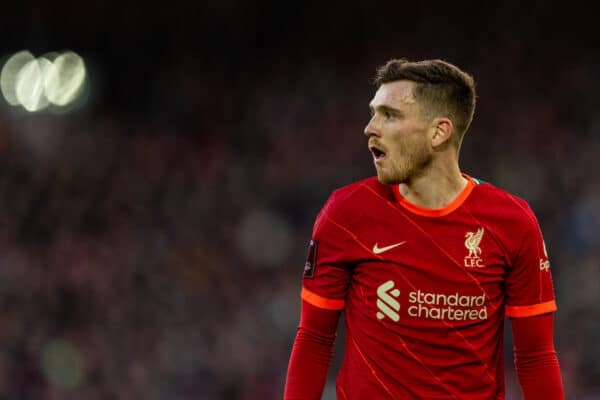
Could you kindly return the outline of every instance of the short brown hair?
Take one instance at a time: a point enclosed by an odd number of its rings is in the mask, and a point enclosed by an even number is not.
[[[408,80],[416,83],[414,94],[416,100],[426,104],[425,111],[444,114],[451,119],[458,134],[456,138],[460,141],[470,125],[473,118],[476,102],[475,84],[472,76],[453,65],[445,61],[437,59],[413,62],[406,59],[393,59],[378,68],[374,82],[377,87],[390,82],[401,80]]]

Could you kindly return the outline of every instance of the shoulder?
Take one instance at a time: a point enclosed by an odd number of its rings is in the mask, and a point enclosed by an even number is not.
[[[357,207],[364,206],[365,201],[365,197],[381,197],[385,199],[393,200],[392,186],[382,184],[376,177],[369,177],[339,188],[332,192],[327,202],[330,208],[340,211],[350,211]]]
[[[488,182],[473,178],[477,184],[474,191],[475,195],[473,198],[472,207],[485,209],[486,213],[492,214],[498,218],[510,222],[521,224],[537,224],[537,220],[533,211],[529,203],[524,199],[518,196],[496,186]]]
[[[330,195],[317,218],[319,220],[328,217],[349,222],[359,218],[369,211],[369,202],[374,198],[382,198],[388,200],[393,201],[392,186],[382,184],[376,177],[370,177],[352,183],[348,185],[335,189]]]
[[[333,191],[330,197],[330,201],[342,204],[355,200],[366,191],[373,191],[377,193],[382,193],[389,189],[389,187],[380,183],[377,177],[369,177],[339,188]]]

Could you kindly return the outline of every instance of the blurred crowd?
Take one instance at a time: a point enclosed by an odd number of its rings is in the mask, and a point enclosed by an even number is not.
[[[101,54],[79,50],[91,63],[90,101],[80,109],[64,115],[19,113],[5,106],[0,111],[0,399],[242,399],[281,399],[290,350],[298,324],[300,281],[313,220],[332,189],[375,174],[362,131],[368,119],[368,103],[374,91],[371,81],[376,67],[391,57],[443,57],[474,74],[480,95],[474,121],[461,150],[462,170],[528,200],[538,217],[549,252],[558,305],[555,340],[568,399],[600,400],[600,180],[596,168],[600,154],[600,114],[597,110],[600,77],[590,57],[558,57],[509,35],[495,37],[493,44],[464,33],[465,48],[444,47],[421,49],[433,24],[421,24],[422,41],[393,46],[366,39],[343,44],[344,35],[331,30],[337,47],[313,47],[322,38],[313,32],[304,43],[294,35],[294,47],[283,51],[273,38],[270,49],[240,47],[237,56],[230,59],[193,53],[157,61],[152,70],[93,80],[106,67]],[[507,399],[519,399],[509,334],[506,341]],[[324,399],[332,399],[335,374],[340,362],[342,328]],[[157,43],[174,47],[174,39],[184,37],[185,30]],[[238,26],[222,40],[229,44],[242,29]],[[232,11],[223,4],[214,11],[224,15]],[[153,45],[154,41],[139,47],[137,57]],[[112,60],[113,73],[125,65]],[[354,29],[351,39],[367,33]],[[567,51],[571,44],[564,41],[558,48]],[[347,10],[339,19],[356,16]],[[246,8],[234,14],[241,21]]]

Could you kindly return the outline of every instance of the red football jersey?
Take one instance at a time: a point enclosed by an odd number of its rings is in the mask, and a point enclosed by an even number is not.
[[[465,176],[470,182],[453,202],[442,209],[432,210],[412,205],[401,196],[398,185],[383,185],[375,178],[369,178],[335,191],[317,217],[303,280],[302,299],[321,308],[344,310],[346,327],[344,360],[337,381],[337,394],[340,399],[504,399],[503,330],[504,317],[525,317],[556,311],[556,306],[548,258],[537,220],[526,202],[490,184]]]

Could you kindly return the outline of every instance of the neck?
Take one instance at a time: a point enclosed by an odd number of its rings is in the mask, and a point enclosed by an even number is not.
[[[460,194],[469,181],[461,175],[459,167],[457,163],[450,164],[442,167],[433,165],[422,174],[418,176],[400,184],[400,193],[408,202],[421,207],[432,209],[439,209],[444,207],[450,203]]]

